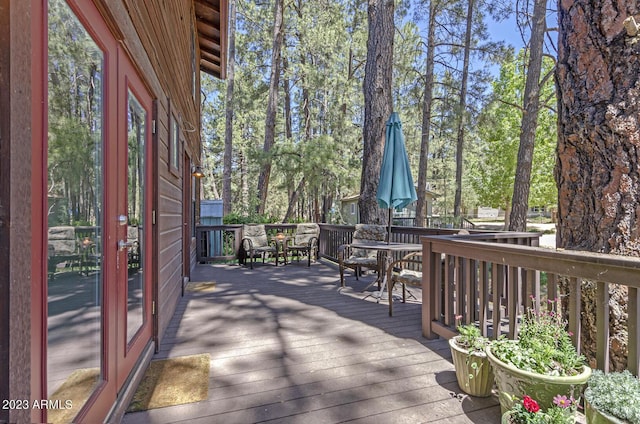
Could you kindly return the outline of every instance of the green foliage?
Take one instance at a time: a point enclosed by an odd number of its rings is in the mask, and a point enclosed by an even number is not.
[[[241,215],[237,213],[232,213],[227,215],[223,217],[223,222],[225,225],[242,224],[264,224],[275,223],[279,221],[273,216],[253,214],[249,215]]]
[[[473,325],[460,325],[456,328],[459,334],[455,339],[457,344],[461,347],[468,350],[471,353],[479,353],[484,352],[485,348],[489,345],[489,339],[481,335],[480,329]]]
[[[272,44],[273,5],[272,1],[238,2],[233,110],[232,209],[239,215],[248,215],[256,206],[255,195],[259,173],[266,161],[272,164],[266,213],[283,218],[295,189],[301,187],[291,220],[309,220],[320,208],[326,212],[339,205],[340,198],[359,192],[363,149],[363,82],[368,34],[366,2],[299,0],[285,3],[284,22],[283,66],[279,91],[275,146],[267,155],[263,152],[265,118]],[[443,215],[452,212],[455,187],[455,124],[461,113],[466,113],[466,140],[463,179],[463,210],[472,208],[477,202],[472,169],[477,168],[476,157],[481,157],[477,143],[486,139],[478,135],[478,114],[486,97],[490,63],[496,63],[503,58],[503,46],[488,41],[485,17],[490,14],[498,21],[508,13],[509,2],[477,1],[473,25],[472,54],[467,111],[458,110],[466,5],[460,2],[438,2],[434,104],[431,119],[431,136],[427,169],[427,181],[437,186],[433,213]],[[393,80],[393,106],[402,118],[409,159],[416,181],[421,157],[422,115],[424,104],[427,2],[402,1],[396,2]],[[204,198],[216,198],[221,196],[227,81],[212,81],[203,73],[202,122],[205,166],[213,175],[202,182]],[[502,178],[508,182],[513,180],[513,169]],[[481,161],[494,162],[495,158],[483,156]]]
[[[554,310],[537,312],[530,308],[523,320],[517,340],[500,339],[491,343],[491,351],[497,358],[522,370],[542,374],[556,376],[568,376],[580,374],[585,363],[584,356],[578,354],[566,329],[566,324]]]
[[[522,50],[517,57],[512,57],[502,64],[499,77],[494,83],[492,100],[485,108],[480,116],[478,134],[481,141],[480,162],[484,166],[477,166],[472,176],[471,183],[478,194],[480,202],[485,205],[506,209],[510,206],[513,189],[513,184],[517,162],[517,154],[519,146],[523,99],[526,70],[523,65],[525,57]],[[538,116],[530,189],[529,204],[544,206],[557,202],[557,190],[553,174],[555,163],[555,149],[557,138],[557,117],[551,104],[544,104],[555,100],[553,77],[541,87],[541,106]],[[553,70],[553,61],[546,59],[543,64],[543,75]]]
[[[640,380],[634,376],[627,370],[620,372],[613,372],[606,374],[599,370],[594,370],[587,384],[588,386],[584,394],[586,400],[596,409],[633,424],[640,424]]]

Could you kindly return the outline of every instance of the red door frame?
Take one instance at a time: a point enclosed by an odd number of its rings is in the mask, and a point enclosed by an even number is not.
[[[151,182],[152,188],[147,185],[145,242],[147,247],[145,324],[128,347],[126,341],[126,323],[121,327],[121,307],[126,311],[126,290],[123,305],[119,284],[112,283],[120,278],[117,273],[118,254],[117,243],[122,231],[114,224],[119,210],[123,210],[120,196],[124,196],[126,207],[126,191],[122,195],[118,189],[122,184],[119,176],[107,173],[104,183],[104,248],[102,260],[104,264],[102,316],[102,379],[76,419],[80,422],[102,422],[110,411],[123,384],[147,343],[152,340],[155,325],[152,315],[151,302],[156,290],[152,278],[156,265],[152,260],[154,224],[152,220],[152,209],[155,204],[154,153],[151,132],[151,120],[155,118],[150,95],[140,77],[118,45],[105,20],[93,2],[81,0],[65,0],[104,54],[104,83],[103,166],[108,170],[110,165],[122,160],[122,152],[118,152],[118,140],[124,127],[126,141],[126,108],[119,105],[121,97],[126,99],[121,88],[130,86],[128,81],[133,81],[132,91],[136,92],[147,113],[146,166],[146,181]],[[32,19],[31,31],[33,43],[32,52],[32,120],[32,223],[32,254],[34,258],[46,258],[46,217],[43,212],[47,203],[47,97],[47,73],[48,51],[47,25],[48,7],[47,0],[31,0]],[[31,392],[34,399],[47,399],[47,263],[43,261],[32,261],[32,300],[31,315],[32,329],[31,342],[32,362]],[[33,422],[46,422],[46,410],[33,409],[31,414]],[[120,115],[124,110],[125,116],[124,125]],[[118,61],[125,68],[122,73]],[[117,340],[121,335],[124,343]],[[117,361],[121,361],[120,368],[116,365]]]
[[[116,250],[110,247],[114,246],[115,235],[105,219],[103,231],[104,247],[102,259],[103,264],[102,343],[101,365],[102,369],[102,379],[76,418],[79,422],[92,422],[103,421],[109,412],[117,396],[116,377],[116,367],[112,366],[106,358],[115,358],[116,337],[114,331],[104,331],[105,328],[115,328],[117,315],[115,309],[116,303],[109,300],[114,298],[114,290],[104,282],[115,281]],[[104,79],[103,168],[117,159],[115,121],[117,114],[117,103],[116,99],[118,71],[117,66],[117,44],[104,19],[93,3],[80,0],[66,0],[69,6],[104,54]],[[48,149],[47,134],[48,58],[48,21],[48,0],[34,0],[35,9],[43,10],[43,15],[39,23],[39,36],[33,40],[40,40],[41,44],[38,48],[40,56],[38,63],[42,63],[42,67],[38,69],[39,76],[33,81],[42,81],[41,102],[34,98],[34,122],[42,122],[42,132],[34,145],[41,146],[40,183],[34,186],[34,198],[38,198],[40,204],[47,205],[47,179],[46,170],[47,164],[46,153]],[[42,312],[38,315],[41,338],[36,342],[32,337],[32,352],[40,351],[40,371],[39,390],[34,390],[43,399],[47,399],[47,322],[48,310],[46,261],[41,261],[38,280],[41,285],[38,302]],[[113,180],[105,178],[103,187],[105,199],[103,216],[110,217],[115,216],[116,202],[107,199],[115,199],[117,186]],[[41,215],[32,230],[38,234],[40,257],[46,258],[46,246],[44,242],[47,224],[45,215]],[[46,410],[35,411],[31,414],[37,416],[36,422],[44,422]],[[38,311],[32,307],[32,320]],[[45,208],[33,208],[41,210]]]
[[[117,251],[119,268],[117,272],[118,276],[117,312],[118,320],[117,331],[116,378],[118,390],[122,386],[148,343],[152,338],[153,331],[152,308],[152,286],[151,271],[153,264],[151,252],[152,248],[152,195],[153,177],[151,160],[153,156],[152,151],[151,123],[152,117],[152,98],[124,50],[119,47],[118,52],[118,119],[118,164],[117,168],[118,182],[118,215],[127,216],[128,212],[128,105],[129,94],[130,90],[146,112],[145,129],[145,169],[144,186],[145,193],[144,206],[142,254],[141,262],[144,266],[143,272],[144,286],[143,325],[133,338],[131,343],[127,343],[128,265],[128,253],[126,249]],[[127,240],[127,225],[119,225],[116,232],[118,240]]]

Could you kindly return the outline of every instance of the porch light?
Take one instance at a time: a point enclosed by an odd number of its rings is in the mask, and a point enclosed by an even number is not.
[[[194,166],[196,165],[192,166],[192,176],[199,179],[199,178],[203,178],[205,175],[200,165],[196,166]]]

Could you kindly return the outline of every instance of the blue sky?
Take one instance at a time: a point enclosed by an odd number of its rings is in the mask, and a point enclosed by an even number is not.
[[[488,29],[491,37],[493,41],[503,41],[515,48],[516,52],[524,46],[514,16],[511,16],[507,19],[500,22],[495,22],[489,18]]]

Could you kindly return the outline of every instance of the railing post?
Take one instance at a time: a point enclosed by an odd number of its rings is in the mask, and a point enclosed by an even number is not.
[[[440,266],[440,261],[436,259],[436,255],[439,260],[440,254],[432,252],[432,241],[423,239],[422,242],[423,247],[422,264],[423,269],[422,286],[423,297],[422,306],[422,333],[425,338],[430,339],[438,337],[432,330],[432,323],[436,318],[436,308],[435,303],[437,300],[438,292],[436,288],[438,284],[436,280],[436,266]]]

